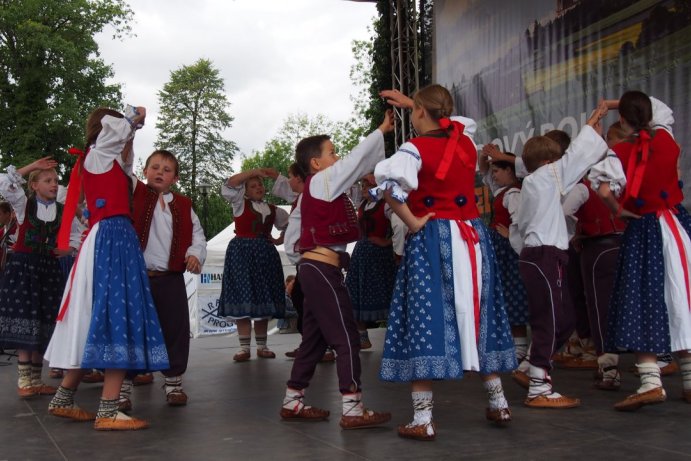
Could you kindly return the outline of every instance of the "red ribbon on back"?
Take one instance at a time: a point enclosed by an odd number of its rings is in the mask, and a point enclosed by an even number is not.
[[[61,223],[57,238],[57,248],[64,250],[69,249],[69,242],[72,223],[75,216],[81,192],[82,181],[81,180],[81,173],[85,156],[84,152],[78,148],[72,147],[67,151],[72,155],[78,156],[77,160],[72,169],[66,195]]]
[[[476,257],[475,244],[479,243],[479,234],[475,228],[461,220],[455,220],[462,238],[466,243],[468,247],[473,287],[474,322],[475,326],[476,341],[479,341],[480,313],[480,296],[478,288],[478,277],[479,277]]]
[[[628,159],[627,172],[626,171],[627,184],[622,204],[626,202],[630,197],[637,198],[641,187],[644,174],[646,169],[649,156],[650,143],[651,137],[647,130],[640,130],[638,134],[637,140],[632,149]],[[638,155],[640,151],[640,156]]]
[[[445,151],[435,174],[435,179],[444,180],[452,163],[454,156],[458,156],[465,165],[471,164],[474,165],[475,161],[470,155],[459,143],[465,127],[460,122],[452,121],[448,118],[443,118],[439,120],[440,128],[447,131],[449,135],[449,139],[445,147]]]

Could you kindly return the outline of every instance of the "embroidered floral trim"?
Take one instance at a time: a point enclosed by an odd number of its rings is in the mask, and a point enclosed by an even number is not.
[[[381,184],[376,187],[369,190],[369,194],[373,199],[378,200],[382,199],[385,191],[391,189],[392,197],[398,201],[398,202],[403,203],[407,200],[408,194],[405,192],[397,181],[393,179],[385,179]]]

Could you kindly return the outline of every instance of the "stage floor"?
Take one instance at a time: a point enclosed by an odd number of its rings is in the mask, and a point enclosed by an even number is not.
[[[253,359],[246,363],[234,363],[231,358],[238,348],[237,339],[229,336],[192,339],[190,365],[183,384],[190,398],[188,406],[173,408],[166,405],[160,374],[152,385],[136,387],[133,394],[133,415],[150,420],[151,428],[138,432],[106,433],[94,431],[91,423],[76,423],[47,414],[48,396],[19,401],[16,395],[16,358],[0,370],[0,461],[7,460],[254,460],[420,460],[443,459],[490,460],[600,459],[673,460],[691,459],[691,406],[681,400],[681,375],[663,378],[669,401],[631,413],[615,412],[611,405],[637,388],[638,378],[624,371],[622,390],[613,393],[591,389],[592,371],[554,370],[553,377],[557,391],[582,398],[583,406],[570,410],[533,410],[521,405],[526,393],[506,376],[502,377],[514,420],[508,428],[496,428],[485,422],[486,395],[479,377],[470,373],[461,381],[436,384],[434,415],[438,431],[436,442],[426,443],[401,439],[396,435],[395,426],[410,421],[412,414],[409,385],[384,383],[377,378],[385,330],[369,330],[374,348],[361,352],[365,406],[394,413],[387,427],[343,432],[339,426],[340,403],[334,363],[320,364],[307,393],[307,403],[331,410],[332,419],[324,423],[283,423],[278,416],[292,361],[283,354],[299,345],[298,334],[275,334],[268,339],[277,359]],[[96,411],[101,385],[82,384],[75,400],[85,409]],[[634,361],[630,355],[622,358],[625,371]],[[45,379],[46,383],[57,385],[57,380]],[[0,356],[0,362],[6,362],[8,356]]]

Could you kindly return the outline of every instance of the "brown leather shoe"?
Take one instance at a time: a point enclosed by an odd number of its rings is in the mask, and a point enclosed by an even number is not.
[[[397,429],[398,435],[403,438],[413,439],[420,441],[434,441],[436,437],[436,427],[433,421],[427,424],[413,425],[412,423],[407,425],[399,425]]]
[[[342,416],[339,424],[344,430],[369,428],[379,426],[387,422],[391,419],[391,413],[385,412],[381,413],[366,409],[363,409],[363,416]]]
[[[17,389],[18,395],[20,399],[24,399],[32,397],[38,394],[35,387],[31,386],[27,386],[25,387],[18,387]]]
[[[167,394],[166,397],[167,404],[170,406],[183,406],[187,405],[188,397],[185,392],[181,389],[175,389]]]
[[[132,417],[129,417],[120,412],[116,416],[111,418],[96,418],[94,425],[94,429],[100,431],[125,431],[145,429],[149,427],[149,423],[144,420]]]
[[[372,348],[372,344],[370,340],[368,339],[362,339],[360,345],[360,349],[363,350]]]
[[[679,366],[676,361],[672,361],[667,365],[660,368],[661,377],[662,376],[667,376],[672,375],[678,373],[680,369]]]
[[[514,370],[511,374],[513,381],[517,383],[517,384],[525,389],[529,389],[530,382],[530,378],[527,373],[518,370]]]
[[[250,351],[246,351],[242,350],[238,352],[233,356],[233,360],[237,362],[242,362],[249,361],[251,357]]]
[[[299,350],[297,347],[295,350],[289,351],[285,353],[285,356],[291,358],[295,358],[297,355]]]
[[[48,412],[52,415],[59,417],[67,418],[77,422],[92,421],[96,419],[96,414],[94,413],[88,412],[76,406],[70,407],[57,407],[49,408]]]
[[[573,408],[580,406],[580,399],[563,396],[551,398],[545,395],[540,395],[533,398],[527,398],[524,402],[525,405],[531,408],[564,409]]]
[[[92,370],[92,371],[82,376],[82,382],[87,383],[96,383],[103,382],[104,380],[104,373],[98,370]]]
[[[658,387],[645,392],[632,394],[628,396],[623,400],[615,404],[614,408],[619,411],[635,411],[645,405],[658,404],[664,402],[666,399],[666,393],[662,387]]]
[[[297,413],[291,410],[284,408],[281,409],[280,414],[282,420],[287,421],[314,422],[319,421],[324,421],[329,418],[330,412],[316,407],[305,406]]]
[[[135,386],[148,385],[153,383],[154,381],[154,377],[153,373],[145,373],[143,374],[139,374],[135,376],[132,380],[133,385]]]
[[[62,369],[56,368],[51,368],[49,372],[49,378],[54,379],[62,379],[64,375],[64,373]]]
[[[486,419],[491,422],[501,426],[507,424],[511,422],[511,412],[509,408],[494,409],[486,408]]]
[[[598,364],[597,359],[584,359],[581,357],[575,357],[561,362],[557,362],[561,368],[572,369],[589,370],[598,369],[599,365]]]
[[[256,353],[258,357],[263,358],[272,359],[276,357],[275,353],[269,349],[265,348],[266,349],[257,349]]]
[[[37,395],[53,395],[57,392],[57,388],[52,386],[46,385],[42,383],[41,384],[37,386],[33,386],[35,391],[36,396]]]

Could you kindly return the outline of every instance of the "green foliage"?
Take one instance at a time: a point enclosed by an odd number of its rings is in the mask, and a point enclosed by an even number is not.
[[[387,107],[385,103],[379,96],[379,91],[391,88],[393,84],[391,53],[390,14],[391,2],[387,0],[378,0],[377,5],[378,16],[374,21],[372,34],[372,50],[371,55],[372,59],[371,82],[369,89],[369,103],[364,117],[370,124],[367,131],[370,132],[377,128],[383,119]],[[393,153],[394,147],[393,138],[390,134],[386,139],[386,153]]]
[[[170,79],[158,94],[161,110],[156,125],[158,131],[157,148],[169,150],[177,156],[180,164],[180,177],[178,185],[180,191],[191,198],[195,204],[199,203],[200,193],[198,189],[199,184],[204,183],[215,185],[224,181],[231,173],[231,162],[237,150],[235,142],[223,138],[223,131],[231,127],[233,118],[228,111],[230,104],[224,93],[224,82],[209,60],[201,59],[190,66],[184,66],[171,72]],[[215,189],[210,195],[216,195],[220,192]]]
[[[123,0],[0,0],[0,167],[10,164],[25,165],[41,156],[53,155],[61,165],[73,163],[66,151],[71,145],[84,146],[84,124],[89,112],[99,106],[120,107],[120,85],[106,85],[105,80],[113,76],[112,69],[100,59],[94,36],[108,27],[113,29],[114,39],[130,33],[131,9]]]

